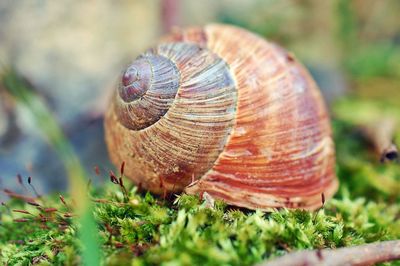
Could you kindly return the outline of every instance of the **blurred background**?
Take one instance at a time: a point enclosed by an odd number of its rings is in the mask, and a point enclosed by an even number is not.
[[[109,162],[103,138],[102,114],[107,105],[107,99],[122,69],[141,52],[156,43],[158,38],[174,26],[202,25],[213,22],[234,24],[255,32],[293,52],[308,68],[320,86],[327,101],[331,103],[344,95],[355,95],[361,98],[371,98],[400,104],[400,1],[394,0],[377,1],[373,0],[332,0],[328,1],[308,0],[153,0],[87,1],[1,0],[0,5],[0,68],[12,67],[32,85],[34,91],[46,104],[62,128],[87,171],[94,177],[93,167],[98,166],[104,179],[107,175],[107,170],[112,168]],[[30,111],[19,106],[0,84],[0,188],[18,188],[16,176],[20,174],[24,178],[32,176],[39,191],[43,193],[66,188],[67,181],[62,162],[44,136],[39,124],[31,119]],[[94,182],[102,178],[95,177]]]

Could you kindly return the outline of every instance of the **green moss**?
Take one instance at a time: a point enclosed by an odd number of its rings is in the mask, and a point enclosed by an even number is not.
[[[264,259],[281,255],[291,250],[346,246],[382,240],[400,238],[400,222],[396,220],[400,210],[397,205],[388,205],[383,203],[369,202],[362,198],[351,200],[348,193],[341,194],[341,199],[331,200],[325,207],[316,212],[296,210],[290,211],[285,209],[269,214],[258,212],[246,212],[221,205],[211,210],[195,196],[183,195],[171,207],[160,201],[146,201],[146,197],[137,196],[134,188],[130,194],[130,201],[126,203],[119,199],[119,191],[111,193],[108,197],[113,199],[112,203],[104,203],[97,205],[95,212],[103,245],[106,265],[117,265],[125,261],[133,261],[135,265],[148,265],[164,263],[166,265],[191,265],[195,264],[210,265],[220,264],[233,265],[251,265]],[[55,264],[66,264],[73,265],[79,262],[79,244],[75,239],[77,230],[72,222],[64,232],[58,229],[55,221],[46,223],[50,228],[42,229],[39,222],[33,220],[23,223],[12,222],[9,214],[3,214],[3,225],[0,229],[1,237],[1,263],[28,265],[31,262],[40,260]],[[47,203],[62,208],[61,204],[49,198]],[[10,201],[9,205],[18,204]]]

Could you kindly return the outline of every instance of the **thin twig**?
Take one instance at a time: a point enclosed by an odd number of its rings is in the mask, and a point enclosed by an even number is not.
[[[329,249],[294,252],[279,258],[259,264],[259,266],[301,266],[305,265],[310,266],[314,265],[329,266],[343,266],[341,265],[356,266],[373,265],[378,263],[396,260],[400,260],[400,240],[395,240],[350,247],[335,249]]]
[[[395,160],[399,157],[398,150],[396,146],[393,142],[394,135],[396,126],[396,120],[390,117],[384,117],[376,121],[372,122],[366,125],[361,126],[362,131],[365,136],[373,145],[375,149],[379,156],[381,162],[391,161]]]

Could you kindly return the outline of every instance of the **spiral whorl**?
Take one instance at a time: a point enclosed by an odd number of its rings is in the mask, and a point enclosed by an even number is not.
[[[123,74],[122,77],[121,84],[118,89],[119,95],[123,100],[124,102],[128,103],[136,100],[143,96],[146,93],[150,86],[152,77],[152,68],[149,61],[145,59],[138,59],[131,64]]]
[[[163,56],[150,51],[140,56],[126,69],[122,75],[116,98],[116,112],[122,124],[127,128],[134,130],[138,130],[143,129],[157,122],[169,109],[174,99],[179,86],[180,78],[179,72],[174,62]]]

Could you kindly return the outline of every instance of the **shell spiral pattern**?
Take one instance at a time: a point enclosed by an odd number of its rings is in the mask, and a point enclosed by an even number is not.
[[[155,193],[178,192],[201,194],[205,192],[230,204],[251,209],[271,210],[278,207],[316,209],[322,205],[321,195],[328,199],[336,191],[338,184],[335,174],[335,157],[329,118],[324,103],[317,86],[305,68],[290,54],[275,44],[270,43],[258,36],[240,28],[224,25],[209,25],[202,27],[178,30],[163,38],[157,46],[138,57],[125,71],[105,118],[106,139],[111,159],[118,166],[124,161],[126,165],[125,172],[134,182]]]

